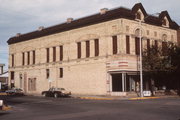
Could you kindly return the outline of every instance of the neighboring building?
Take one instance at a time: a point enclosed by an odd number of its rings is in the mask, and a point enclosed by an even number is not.
[[[0,64],[0,90],[4,87],[2,86],[7,86],[8,84],[8,71],[4,72],[4,69],[3,69],[5,65],[6,64]]]
[[[179,29],[177,31],[177,36],[178,44],[180,47],[180,26]]]
[[[177,44],[177,33],[178,25],[170,17],[167,11],[163,11],[158,17],[147,14],[141,3],[138,3],[131,9],[124,8],[122,7],[110,10],[106,9],[101,9],[99,13],[86,17],[75,20],[68,18],[67,22],[47,28],[41,27],[36,31],[25,34],[18,34],[8,40],[9,48],[9,77],[11,85],[24,89],[25,92],[31,94],[40,94],[42,90],[46,90],[53,86],[56,87],[62,87],[69,90],[74,94],[108,95],[127,95],[128,92],[132,92],[139,91],[139,46],[140,48],[139,37],[140,29],[142,29],[143,43],[143,48],[146,49],[153,44],[166,49],[168,41],[169,42]],[[149,89],[149,84],[148,80],[144,79],[144,89]],[[140,19],[143,22],[141,27],[139,23]]]

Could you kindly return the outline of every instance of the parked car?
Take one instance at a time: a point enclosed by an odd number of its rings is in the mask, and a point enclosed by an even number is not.
[[[24,95],[24,93],[22,89],[18,88],[14,88],[4,91],[9,95]]]
[[[71,92],[66,90],[63,88],[55,88],[53,87],[51,88],[47,91],[43,91],[42,94],[44,97],[56,97],[54,98],[63,97],[67,97],[71,95]]]

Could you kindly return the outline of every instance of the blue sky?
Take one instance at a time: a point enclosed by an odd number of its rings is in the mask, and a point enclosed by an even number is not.
[[[25,33],[30,32],[35,30],[40,26],[44,26],[46,27],[58,24],[65,21],[67,18],[72,17],[76,19],[77,18],[85,16],[99,12],[99,9],[104,8],[109,8],[109,9],[117,7],[122,6],[129,8],[133,7],[135,3],[137,3],[141,2],[148,13],[151,14],[159,12],[166,10],[168,11],[172,19],[175,20],[180,26],[180,0],[0,0],[0,63],[5,63],[7,66],[8,60],[8,47],[7,43],[6,43],[9,38],[16,35],[16,33]]]

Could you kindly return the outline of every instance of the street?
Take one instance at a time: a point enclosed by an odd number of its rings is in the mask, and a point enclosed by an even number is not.
[[[11,111],[0,113],[0,120],[180,120],[180,98],[164,98],[160,99],[142,100],[86,100],[75,98],[49,98],[29,96],[20,97],[16,97],[0,96],[2,99],[6,100],[7,104],[13,107]]]

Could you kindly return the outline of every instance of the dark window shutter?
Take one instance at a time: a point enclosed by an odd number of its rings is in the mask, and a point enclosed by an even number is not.
[[[12,59],[12,67],[14,67],[14,54],[11,55]]]
[[[27,64],[30,65],[30,52],[27,52]]]
[[[113,54],[117,54],[117,36],[113,36],[112,38],[113,42],[112,40],[113,46]]]
[[[25,65],[25,53],[23,51],[22,56],[22,65]]]
[[[46,51],[47,55],[46,53],[46,57],[47,61],[46,59],[47,63],[49,63],[49,48],[47,48]]]
[[[147,50],[149,53],[150,47],[150,39],[147,39]]]
[[[87,58],[90,57],[90,41],[86,41],[86,56]]]
[[[94,43],[95,41],[95,56],[99,56],[99,39],[95,39]]]
[[[77,57],[80,58],[81,58],[81,42],[78,42],[77,45],[77,50],[78,52]]]
[[[128,36],[126,36],[126,54],[130,54],[130,37]]]
[[[56,47],[53,47],[53,62],[57,61],[56,60]]]
[[[60,46],[60,61],[64,60],[63,59],[63,46]]]
[[[168,50],[167,42],[162,42],[162,55],[165,56],[167,55],[167,48]]]
[[[35,51],[33,51],[33,64],[35,64],[36,54],[35,56]]]
[[[60,70],[60,76],[58,77],[63,78],[63,68],[58,69]]]

